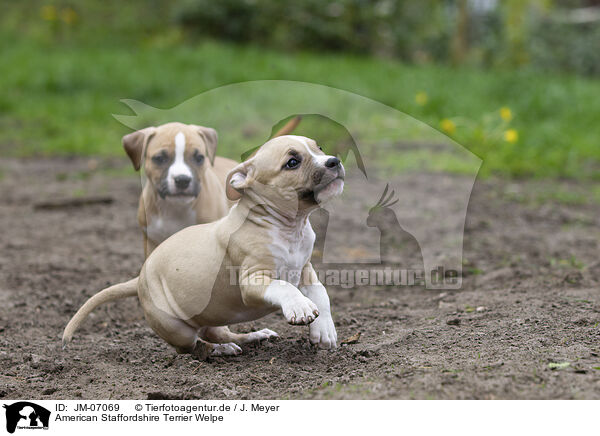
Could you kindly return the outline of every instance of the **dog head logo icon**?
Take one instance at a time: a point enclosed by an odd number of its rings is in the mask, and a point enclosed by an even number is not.
[[[6,416],[6,428],[9,433],[14,433],[17,428],[22,429],[47,429],[49,425],[50,411],[34,403],[24,401],[11,404],[12,405],[4,405]]]

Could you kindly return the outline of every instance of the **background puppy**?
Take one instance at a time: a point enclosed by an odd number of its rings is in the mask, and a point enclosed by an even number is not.
[[[176,232],[191,225],[212,222],[224,216],[233,202],[227,202],[224,189],[226,177],[229,171],[238,164],[234,160],[216,156],[217,132],[212,128],[195,125],[188,125],[174,122],[155,127],[149,127],[124,136],[122,140],[124,148],[137,172],[144,160],[144,171],[147,179],[140,197],[138,212],[138,220],[144,236],[145,258],[163,241]],[[290,134],[301,120],[298,116],[288,121],[273,137]]]
[[[140,170],[142,159],[147,180],[140,197],[138,212],[138,221],[144,235],[144,248],[146,257],[164,240],[181,229],[195,224],[213,222],[226,214],[230,206],[225,196],[224,186],[226,175],[238,163],[229,159],[216,156],[217,133],[213,128],[179,123],[169,123],[156,127],[150,127],[134,132],[123,137],[123,145],[136,170]]]
[[[269,141],[258,150],[254,156],[231,171],[227,179],[227,196],[231,201],[239,200],[226,217],[216,222],[189,227],[170,237],[150,255],[143,266],[139,277],[103,290],[85,303],[65,328],[62,344],[67,345],[78,326],[93,309],[104,302],[137,294],[147,320],[156,333],[181,353],[192,353],[202,358],[209,354],[238,354],[241,350],[235,340],[228,343],[229,338],[223,338],[213,327],[254,320],[280,309],[288,322],[297,325],[309,325],[310,341],[324,348],[336,347],[337,336],[331,315],[329,299],[310,262],[315,236],[307,217],[322,203],[340,194],[343,189],[344,169],[337,157],[325,155],[313,140],[297,136],[283,136]]]

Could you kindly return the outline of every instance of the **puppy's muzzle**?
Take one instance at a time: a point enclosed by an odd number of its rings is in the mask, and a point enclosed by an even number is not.
[[[169,183],[167,179],[163,179],[156,186],[157,192],[161,198],[173,197],[178,198],[184,197],[193,198],[197,197],[200,191],[200,185],[199,181],[195,180],[191,177],[184,175],[173,177],[173,188],[169,188]]]
[[[317,185],[321,185],[321,188],[328,184],[337,179],[344,179],[345,175],[345,171],[343,166],[339,158],[335,157],[331,157],[324,163],[325,171],[321,175]]]
[[[325,167],[326,167],[330,169],[334,169],[339,168],[341,164],[340,160],[336,157],[330,157],[325,163]]]
[[[329,157],[322,165],[321,169],[315,172],[313,176],[313,188],[302,192],[300,198],[304,200],[311,200],[315,203],[321,203],[321,200],[327,200],[339,194],[343,188],[343,183],[345,176],[345,170],[340,160],[336,157]],[[337,190],[333,183],[337,183]]]
[[[176,186],[177,190],[182,191],[188,188],[192,180],[192,178],[188,176],[182,175],[181,175],[174,178],[175,188]]]

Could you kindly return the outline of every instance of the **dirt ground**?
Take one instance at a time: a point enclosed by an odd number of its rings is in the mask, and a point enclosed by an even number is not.
[[[339,340],[361,333],[360,341],[331,352],[310,348],[306,327],[289,326],[277,312],[256,322],[235,326],[239,332],[268,327],[280,333],[280,340],[245,347],[243,355],[202,362],[176,353],[147,327],[137,301],[133,298],[101,307],[89,318],[66,351],[61,349],[60,339],[64,326],[76,309],[90,296],[107,285],[135,277],[143,260],[141,240],[135,217],[140,185],[139,178],[122,172],[125,161],[99,162],[104,171],[88,172],[89,161],[80,158],[0,161],[2,205],[0,212],[0,399],[199,399],[583,399],[600,398],[600,205],[591,202],[551,200],[556,192],[576,193],[585,199],[588,188],[569,182],[531,182],[477,181],[469,207],[464,246],[465,267],[462,291],[433,291],[414,288],[374,287],[357,290],[329,287]],[[111,204],[52,210],[33,210],[33,204],[45,199],[86,194],[110,195],[116,200]],[[426,191],[431,179],[424,175],[414,189]]]

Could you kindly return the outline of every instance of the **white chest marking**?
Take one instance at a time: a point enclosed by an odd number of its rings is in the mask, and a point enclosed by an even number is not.
[[[158,209],[158,213],[148,217],[148,224],[146,228],[146,234],[148,238],[157,243],[161,243],[175,233],[187,227],[197,224],[197,220],[196,211],[193,205],[188,202],[184,199],[178,198],[168,198],[159,200]]]
[[[298,286],[301,276],[303,267],[310,259],[314,243],[315,234],[308,221],[299,235],[290,235],[277,230],[270,232],[271,240],[269,248],[274,260],[276,272],[279,278],[292,284]]]

